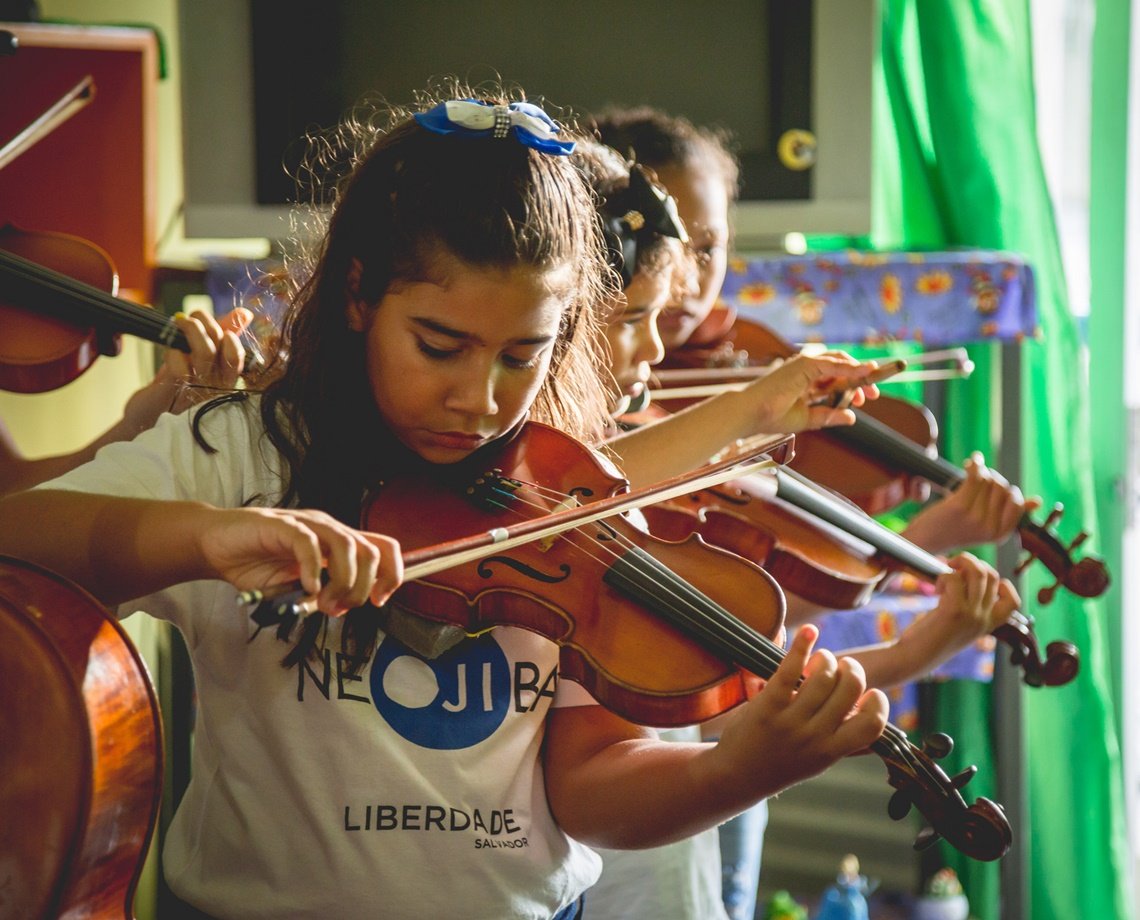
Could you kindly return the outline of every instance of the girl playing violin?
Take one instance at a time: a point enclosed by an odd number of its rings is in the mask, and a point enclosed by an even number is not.
[[[244,363],[244,350],[240,338],[253,316],[246,308],[236,308],[220,322],[204,311],[174,315],[173,320],[190,345],[189,354],[173,348],[166,351],[163,365],[151,381],[131,395],[125,406],[123,417],[111,428],[89,444],[72,453],[33,459],[24,457],[4,425],[0,421],[0,494],[27,488],[57,476],[86,462],[105,444],[132,438],[153,425],[163,412],[181,412],[202,400],[204,394],[216,395],[216,391],[232,388],[241,374]]]
[[[662,311],[657,327],[665,350],[665,361],[686,349],[716,349],[736,318],[730,309],[716,306],[726,274],[732,231],[729,208],[739,193],[739,171],[727,134],[648,107],[608,112],[594,120],[595,133],[606,143],[652,167],[676,202],[698,260],[697,282]],[[955,573],[938,579],[938,609],[911,626],[893,646],[843,652],[862,660],[871,686],[888,687],[924,675],[973,640],[1002,623],[1017,606],[1017,593],[988,566],[967,553],[949,562]],[[977,454],[965,462],[966,478],[959,487],[943,499],[923,507],[902,535],[931,553],[1007,539],[1024,513],[1040,506],[1039,498],[1026,498]],[[762,806],[721,827],[725,903],[733,920],[751,920],[755,907],[762,835],[766,818]],[[713,397],[724,408],[716,412],[722,432],[743,425],[771,431],[769,418],[748,416],[755,404],[741,405],[740,393]],[[657,443],[681,443],[697,455],[732,439],[677,438],[665,427],[656,433]],[[788,599],[788,624],[806,621],[821,610],[792,595]],[[852,422],[851,414],[834,413],[788,430]],[[654,470],[657,476],[671,475],[667,467]],[[672,459],[672,455],[657,451],[652,455]],[[626,469],[638,469],[634,461]]]
[[[642,166],[626,166],[616,152],[599,145],[580,143],[576,154],[601,197],[600,212],[612,264],[622,274],[623,296],[616,299],[604,327],[609,365],[620,396],[612,412],[619,416],[632,405],[648,417],[650,367],[660,361],[664,352],[658,325],[663,307],[692,280],[692,262],[678,252],[677,241],[687,235],[664,191]],[[721,890],[721,865],[717,834],[706,832],[661,848],[639,851],[603,851],[603,875],[589,894],[591,916],[609,920],[666,916],[704,920],[726,916]],[[950,562],[953,572],[938,583],[939,605],[892,644],[843,652],[861,662],[872,685],[885,689],[926,674],[943,661],[1005,621],[1017,605],[1017,596],[990,566],[965,553]],[[709,402],[677,416],[659,418],[637,433],[656,432],[651,469],[659,476],[673,476],[721,447],[714,432],[723,431],[724,409]],[[743,412],[750,421],[769,411],[770,425],[843,423],[851,414],[804,406],[787,379],[774,378],[750,386],[755,407]],[[644,468],[637,434],[607,442],[627,471]],[[790,594],[788,622],[802,622],[820,609]],[[660,733],[673,740],[700,739],[700,727]],[[830,355],[826,362],[850,360]],[[633,444],[627,459],[622,450]],[[622,215],[635,214],[633,224]],[[751,842],[759,845],[759,831]]]
[[[664,309],[657,324],[669,363],[670,356],[689,348],[708,348],[723,340],[735,317],[730,309],[716,306],[727,271],[731,235],[730,208],[739,191],[739,170],[724,132],[695,126],[684,117],[675,117],[649,107],[612,112],[595,119],[595,129],[603,142],[621,151],[632,151],[640,163],[652,168],[675,200],[698,258],[698,282]],[[909,524],[905,535],[929,553],[1006,540],[1023,514],[1041,506],[1040,498],[1026,498],[998,472],[989,468],[977,452],[965,462],[966,481],[946,497],[923,508]],[[821,416],[812,423],[786,428],[790,431],[850,421],[834,415],[826,418]],[[750,420],[757,431],[772,431],[768,418]],[[739,426],[747,416],[735,409],[724,414]],[[716,398],[728,406],[731,394]]]
[[[462,92],[412,116],[399,112],[346,167],[313,273],[295,298],[283,332],[284,364],[260,393],[215,401],[188,416],[166,416],[132,442],[109,445],[94,461],[48,484],[4,499],[0,549],[61,572],[125,614],[140,608],[174,622],[185,634],[195,667],[199,703],[192,780],[168,834],[163,863],[171,889],[195,910],[216,917],[344,916],[514,918],[574,917],[600,866],[589,846],[654,847],[697,833],[875,741],[885,728],[886,699],[865,686],[859,665],[813,649],[814,629],[801,630],[765,689],[736,711],[718,743],[670,744],[594,704],[582,688],[557,680],[558,646],[528,631],[500,626],[434,660],[412,656],[377,624],[374,610],[401,584],[401,548],[391,536],[357,529],[363,500],[404,469],[445,472],[483,447],[511,438],[528,415],[584,438],[597,438],[604,410],[594,354],[605,264],[590,190],[566,154],[572,147],[540,108],[494,95]],[[235,589],[264,589],[297,581],[314,597],[320,629],[283,669],[280,646],[234,608]],[[459,671],[488,677],[464,698],[439,691]]]

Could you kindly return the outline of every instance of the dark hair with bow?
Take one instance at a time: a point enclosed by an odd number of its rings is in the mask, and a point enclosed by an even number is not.
[[[267,376],[259,409],[268,438],[284,460],[286,475],[281,505],[320,509],[353,526],[358,525],[363,496],[395,468],[416,461],[387,429],[368,382],[364,338],[347,326],[346,309],[350,295],[375,309],[393,281],[430,278],[436,259],[445,254],[478,268],[560,271],[569,268],[563,317],[548,373],[530,415],[589,441],[599,436],[606,419],[604,388],[600,383],[598,311],[610,295],[604,251],[591,190],[571,160],[504,137],[463,132],[442,134],[417,122],[409,110],[387,107],[357,112],[330,136],[314,138],[304,177],[314,180],[311,198],[319,203],[309,214],[310,227],[289,270],[297,288],[286,311],[277,361]],[[356,657],[366,653],[376,641],[376,612],[363,608],[346,616],[342,644]],[[421,112],[446,99],[475,99],[497,106],[509,105],[502,89],[476,90],[453,84],[421,97]],[[313,648],[323,616],[313,615],[285,664],[295,663]]]
[[[598,217],[605,243],[609,265],[620,277],[623,289],[628,287],[638,271],[655,272],[681,268],[668,244],[670,239],[686,244],[688,236],[678,215],[675,202],[651,171],[640,165],[625,161],[617,151],[595,141],[580,141],[574,156],[598,197]]]

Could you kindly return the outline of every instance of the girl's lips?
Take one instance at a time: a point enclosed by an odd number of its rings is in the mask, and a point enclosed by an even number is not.
[[[487,440],[485,436],[469,434],[458,432],[441,432],[427,431],[427,438],[434,446],[462,450],[471,450],[479,446]]]

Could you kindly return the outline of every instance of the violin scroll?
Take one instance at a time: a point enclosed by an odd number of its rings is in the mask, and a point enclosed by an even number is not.
[[[942,838],[963,853],[981,861],[993,861],[1006,855],[1012,843],[1012,830],[1001,806],[982,796],[968,807],[960,791],[976,775],[977,767],[971,766],[950,778],[935,762],[950,754],[954,741],[945,733],[937,733],[927,738],[921,750],[914,747],[900,730],[889,724],[884,734],[872,747],[887,764],[889,782],[896,790],[888,803],[888,813],[893,820],[902,820],[914,806],[931,823],[917,835],[914,845],[916,850],[926,849]]]
[[[1009,620],[993,631],[993,637],[1011,647],[1010,663],[1023,668],[1023,679],[1026,684],[1033,687],[1065,685],[1074,679],[1079,670],[1079,652],[1075,645],[1065,640],[1056,640],[1047,644],[1045,661],[1041,659],[1031,617],[1017,611]]]
[[[1063,515],[1063,504],[1056,503],[1042,525],[1034,523],[1026,516],[1019,525],[1020,540],[1028,555],[1015,568],[1015,574],[1019,574],[1035,559],[1040,559],[1056,580],[1055,584],[1040,589],[1037,596],[1039,602],[1044,605],[1050,603],[1059,587],[1063,587],[1080,597],[1088,598],[1101,596],[1110,584],[1110,577],[1103,560],[1090,555],[1076,562],[1072,558],[1072,552],[1084,543],[1088,535],[1083,530],[1065,547],[1049,530]]]

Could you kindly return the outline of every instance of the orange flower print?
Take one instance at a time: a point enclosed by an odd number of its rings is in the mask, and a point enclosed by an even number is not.
[[[772,285],[762,281],[742,286],[737,295],[738,304],[750,306],[759,306],[769,302],[776,296],[776,288]]]
[[[934,270],[920,275],[916,281],[915,288],[919,294],[928,295],[936,295],[945,293],[951,290],[953,286],[953,279],[949,272],[942,270]]]
[[[823,283],[824,291],[828,293],[833,293],[838,290],[840,286],[840,282],[833,278],[829,278]]]
[[[998,324],[994,321],[988,321],[981,324],[979,332],[985,337],[991,338],[996,336],[998,331]]]
[[[826,306],[826,301],[809,292],[801,292],[794,297],[792,303],[800,322],[805,325],[818,325],[822,320],[823,311]]]
[[[742,274],[747,270],[748,264],[747,260],[736,257],[728,259],[728,270],[734,274]]]
[[[888,273],[883,275],[880,285],[880,295],[884,311],[889,314],[896,314],[902,306],[902,286],[897,275]]]
[[[897,621],[894,615],[887,611],[880,611],[877,616],[876,629],[880,641],[887,642],[892,641],[897,637],[898,631],[898,626]]]

